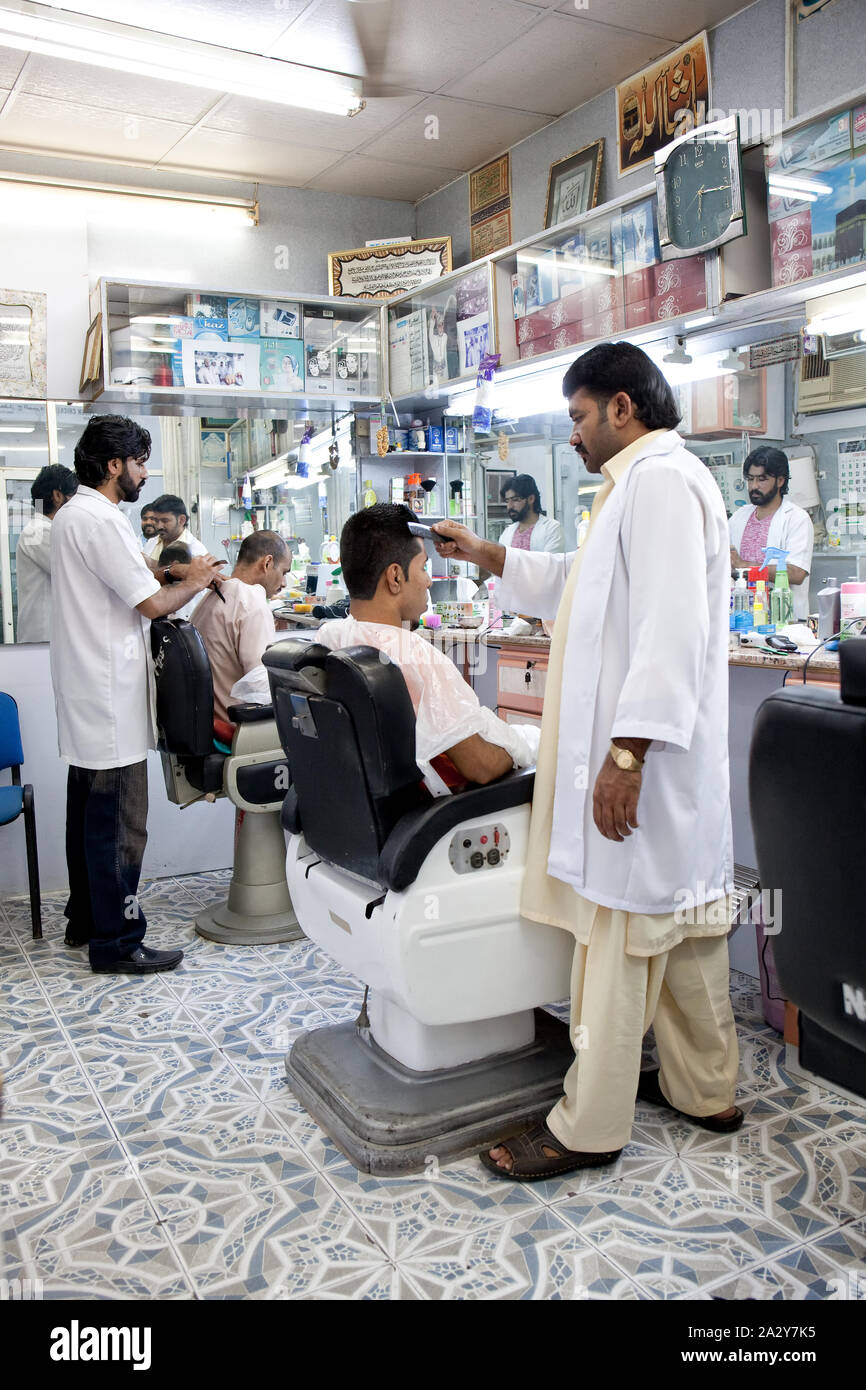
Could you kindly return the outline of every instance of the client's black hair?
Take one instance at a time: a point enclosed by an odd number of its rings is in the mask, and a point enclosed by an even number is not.
[[[417,521],[415,514],[404,504],[379,503],[354,513],[344,525],[340,539],[340,559],[343,577],[351,599],[370,600],[375,596],[380,577],[388,566],[398,563],[407,579],[410,565],[423,542],[409,530],[409,524]]]
[[[743,477],[747,478],[750,467],[761,468],[767,475],[784,479],[784,484],[780,490],[780,495],[785,496],[789,490],[790,466],[788,457],[782,450],[768,445],[761,445],[750,453],[746,458],[743,465]]]
[[[601,410],[605,410],[610,399],[619,392],[625,392],[635,405],[635,417],[650,430],[675,428],[681,418],[670,386],[659,368],[641,349],[627,342],[607,342],[591,348],[576,360],[568,370],[563,380],[563,395],[568,399],[579,389],[585,390],[597,403]]]
[[[191,560],[191,553],[187,544],[178,540],[164,547],[160,553],[159,562],[160,567],[167,567],[174,563],[188,564]]]
[[[53,493],[57,489],[65,499],[75,494],[79,485],[79,480],[73,471],[61,464],[43,466],[31,486],[31,497],[34,503],[42,503],[43,515],[50,517],[54,511]]]
[[[149,458],[151,450],[151,436],[148,430],[129,418],[116,415],[104,415],[91,418],[76,445],[74,453],[75,472],[81,484],[96,488],[108,479],[108,462],[115,459],[144,462]]]

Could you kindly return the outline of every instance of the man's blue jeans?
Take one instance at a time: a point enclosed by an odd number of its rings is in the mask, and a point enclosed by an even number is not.
[[[67,788],[66,854],[71,892],[65,910],[72,936],[88,940],[91,966],[107,966],[130,954],[141,942],[146,932],[146,919],[138,904],[137,893],[145,844],[148,802],[146,760],[130,765],[98,770],[69,766]]]

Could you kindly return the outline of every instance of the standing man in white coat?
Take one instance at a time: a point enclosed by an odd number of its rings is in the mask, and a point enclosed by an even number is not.
[[[786,454],[775,447],[763,445],[752,451],[744,461],[743,470],[749,493],[749,504],[737,508],[729,520],[731,568],[750,566],[766,567],[767,559],[763,549],[771,546],[787,551],[786,565],[796,619],[805,619],[809,612],[809,574],[811,567],[814,538],[814,528],[808,513],[789,499],[790,464]],[[769,581],[775,582],[776,565],[769,566]]]
[[[571,994],[571,1030],[577,1058],[565,1077],[563,1097],[541,1126],[497,1144],[481,1161],[498,1176],[526,1182],[613,1162],[629,1139],[636,1097],[674,1109],[705,1128],[728,1134],[739,1128],[744,1115],[733,1104],[738,1055],[730,1000],[727,940],[733,865],[727,749],[729,553],[726,512],[712,478],[674,431],[679,418],[669,386],[644,352],[628,343],[607,343],[588,351],[569,368],[562,384],[573,426],[571,442],[590,472],[603,476],[582,550],[568,555],[516,551],[481,540],[455,522],[436,523],[441,553],[478,563],[502,577],[502,604],[558,618],[552,641],[521,910],[525,917],[571,931],[576,939]],[[640,1073],[641,1041],[653,1024],[661,1070]]]

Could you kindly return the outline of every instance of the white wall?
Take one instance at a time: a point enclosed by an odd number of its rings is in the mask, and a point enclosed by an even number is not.
[[[0,690],[12,694],[18,703],[24,753],[23,780],[34,785],[41,884],[44,892],[64,888],[68,885],[65,858],[65,805],[66,769],[57,752],[57,733],[47,644],[0,647]],[[149,756],[149,795],[148,840],[143,869],[144,877],[159,877],[227,867],[232,863],[234,810],[225,798],[214,804],[194,805],[183,811],[167,801],[159,756],[152,752]],[[23,819],[11,825],[0,828],[0,893],[24,893],[28,890]]]

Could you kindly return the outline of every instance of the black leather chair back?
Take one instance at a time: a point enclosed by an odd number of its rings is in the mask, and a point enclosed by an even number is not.
[[[201,757],[213,752],[213,684],[208,657],[200,634],[194,626],[182,619],[161,618],[151,622],[151,644],[156,680],[157,721],[161,746],[168,752],[183,756]]]
[[[377,882],[379,854],[396,822],[425,801],[421,774],[415,762],[415,717],[401,669],[371,647],[354,647],[335,651],[299,638],[275,643],[265,654],[278,732],[291,768],[298,814],[289,828],[302,826],[306,842],[326,863]]]
[[[807,1067],[866,1094],[866,933],[863,873],[866,855],[866,639],[857,638],[840,646],[840,691],[793,683],[769,697],[757,711],[750,752],[750,808],[762,890],[781,891],[781,930],[772,939],[777,972],[785,994],[801,1011],[801,1059]],[[836,1060],[812,1063],[809,1049],[828,1045]]]

